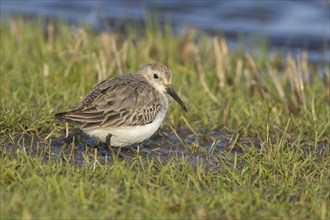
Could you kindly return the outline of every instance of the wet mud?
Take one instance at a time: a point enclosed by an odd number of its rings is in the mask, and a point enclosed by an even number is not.
[[[258,151],[262,148],[261,144],[258,140],[248,137],[241,136],[218,129],[212,130],[203,129],[192,131],[187,128],[180,128],[175,130],[168,126],[164,126],[151,138],[143,143],[120,148],[116,147],[110,148],[82,132],[80,129],[74,128],[69,131],[68,137],[65,136],[65,131],[63,130],[52,136],[47,138],[29,133],[18,133],[11,138],[2,141],[0,151],[1,155],[11,154],[20,151],[31,157],[40,157],[46,162],[50,159],[60,160],[66,162],[82,165],[96,161],[101,164],[112,163],[114,158],[120,161],[124,160],[128,161],[141,160],[151,160],[155,159],[165,163],[173,159],[178,161],[184,160],[193,164],[202,164],[210,168],[220,167],[224,160],[251,150]],[[320,155],[329,151],[329,146],[320,146],[313,150],[320,151]],[[308,151],[312,151],[312,147],[307,147]]]
[[[223,152],[228,152],[229,155],[238,155],[252,148],[256,150],[260,150],[260,144],[256,141],[250,138],[239,137],[236,135],[220,130],[211,130],[201,129],[196,131],[192,131],[187,128],[180,128],[175,130],[168,126],[161,128],[152,138],[143,143],[119,148],[117,147],[109,148],[104,144],[98,142],[93,138],[85,134],[79,129],[74,128],[69,131],[68,137],[65,136],[65,130],[61,131],[57,136],[54,135],[49,138],[42,137],[27,133],[18,133],[10,139],[5,140],[4,147],[0,148],[1,154],[15,153],[17,151],[25,151],[28,156],[35,157],[41,157],[46,161],[50,159],[56,159],[71,162],[69,163],[85,164],[93,161],[97,161],[102,164],[112,162],[114,157],[119,160],[133,160],[139,158],[151,160],[156,159],[165,162],[174,159],[179,160],[184,160],[194,163],[201,163],[211,167],[217,167],[222,159],[225,159]]]

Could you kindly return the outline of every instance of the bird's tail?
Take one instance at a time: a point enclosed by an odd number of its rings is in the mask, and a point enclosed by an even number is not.
[[[58,113],[54,115],[57,120],[65,122],[68,120],[65,118],[65,114],[66,116],[67,112],[60,112],[62,113]]]
[[[67,122],[72,123],[79,124],[83,123],[81,121],[70,118],[70,113],[72,112],[60,112],[62,113],[58,113],[54,115],[56,119],[63,122]]]

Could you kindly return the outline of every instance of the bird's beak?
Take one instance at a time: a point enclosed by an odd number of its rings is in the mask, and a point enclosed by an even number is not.
[[[187,112],[188,112],[188,110],[184,103],[183,102],[178,96],[177,94],[171,86],[172,85],[168,85],[166,88],[166,92],[176,101],[178,102],[183,109]]]

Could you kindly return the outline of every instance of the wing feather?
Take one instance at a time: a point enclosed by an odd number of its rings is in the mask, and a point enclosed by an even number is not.
[[[82,128],[86,129],[96,127],[121,127],[150,124],[158,114],[161,109],[160,97],[153,87],[144,80],[143,80],[142,76],[135,74],[127,74],[102,82],[95,86],[93,90],[89,93],[85,97],[78,106],[76,106],[73,110],[66,113],[63,118],[69,121],[82,124]]]

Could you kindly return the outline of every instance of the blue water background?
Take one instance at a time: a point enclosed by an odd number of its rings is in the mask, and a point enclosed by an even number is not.
[[[74,0],[70,1],[60,0],[0,0],[0,17],[2,21],[19,14],[36,16],[53,17],[73,23],[80,23],[89,24],[97,30],[103,30],[106,24],[114,21],[130,19],[142,23],[148,15],[157,15],[161,22],[169,20],[175,32],[184,32],[187,27],[193,27],[214,34],[223,33],[233,46],[238,37],[245,39],[244,43],[253,48],[260,43],[257,39],[267,39],[270,45],[270,50],[280,51],[289,49],[293,53],[303,50],[308,50],[310,62],[328,62],[330,55],[329,47],[330,39],[330,3],[326,0],[255,0],[233,0],[207,1],[185,0],[130,1],[126,0],[118,1],[111,0],[105,1],[82,1]]]

